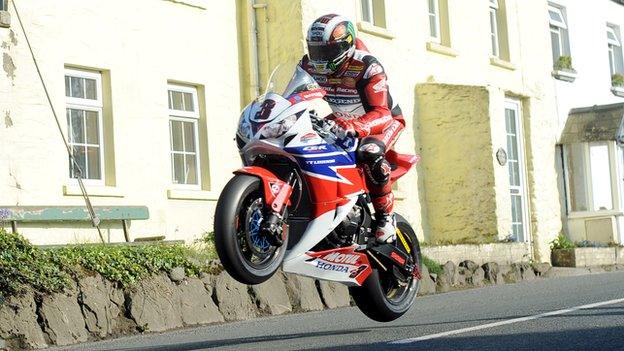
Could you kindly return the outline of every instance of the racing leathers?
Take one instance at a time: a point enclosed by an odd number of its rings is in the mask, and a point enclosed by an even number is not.
[[[364,171],[371,198],[377,215],[378,225],[377,238],[384,241],[394,235],[394,223],[386,223],[394,220],[393,215],[394,196],[389,182],[391,167],[384,154],[392,148],[405,125],[401,110],[393,101],[389,92],[386,75],[382,66],[375,57],[368,52],[360,40],[356,40],[356,49],[354,55],[333,74],[317,74],[309,62],[306,54],[298,64],[307,71],[326,92],[324,99],[328,102],[333,112],[331,116],[342,129],[355,133],[360,140],[356,155],[357,161]],[[357,118],[343,118],[344,114],[357,116]],[[385,227],[385,232],[379,229]]]

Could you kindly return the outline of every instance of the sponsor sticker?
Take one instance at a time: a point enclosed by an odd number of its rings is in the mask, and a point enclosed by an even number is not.
[[[355,254],[343,254],[338,252],[334,252],[326,255],[322,258],[323,260],[334,263],[346,264],[357,265],[359,260],[360,256]]]
[[[281,186],[277,183],[269,183],[271,193],[275,196],[280,192],[281,188]]]
[[[348,71],[354,71],[359,72],[363,70],[364,69],[364,65],[352,65],[347,68]]]
[[[383,79],[373,85],[373,90],[375,93],[379,93],[383,91],[387,91],[386,79]]]
[[[348,71],[344,72],[343,76],[348,77],[353,77],[353,78],[357,77],[362,73],[358,71],[352,71],[346,70]]]
[[[327,150],[327,146],[323,144],[321,145],[314,145],[303,147],[302,150],[308,152],[322,152]]]
[[[392,252],[390,255],[391,258],[401,265],[404,265],[405,263],[405,259],[395,252]]]
[[[340,78],[331,78],[328,80],[329,84],[340,84],[342,81],[342,79]]]
[[[303,142],[308,142],[308,141],[316,139],[318,136],[316,133],[312,132],[305,134],[304,135],[300,137],[300,141]]]
[[[354,78],[350,77],[345,77],[343,78],[342,79],[342,84],[348,87],[355,87],[356,83],[356,81]]]
[[[349,268],[346,266],[328,263],[320,261],[317,261],[316,266],[318,268],[324,270],[335,271],[345,273],[349,273]]]
[[[323,75],[312,75],[312,76],[317,83],[326,83],[327,81],[327,77]]]
[[[331,159],[327,160],[313,160],[307,161],[305,162],[309,165],[315,165],[328,164],[332,164],[336,162],[334,159]]]

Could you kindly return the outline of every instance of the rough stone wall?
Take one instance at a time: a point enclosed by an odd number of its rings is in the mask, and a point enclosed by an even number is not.
[[[528,261],[531,254],[529,243],[493,243],[495,244],[471,245],[457,245],[424,247],[421,249],[423,254],[437,262],[446,262],[450,261],[457,264],[465,260],[470,260],[480,265],[490,262],[494,262],[500,264],[509,264],[517,262]]]
[[[416,88],[420,122],[420,135],[422,147],[425,199],[428,214],[427,221],[430,230],[428,240],[473,238],[489,238],[497,236],[496,199],[492,160],[492,145],[490,133],[489,94],[486,88],[482,87],[439,84],[419,84]]]

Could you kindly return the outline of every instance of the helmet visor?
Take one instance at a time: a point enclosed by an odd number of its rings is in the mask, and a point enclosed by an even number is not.
[[[341,42],[327,43],[308,43],[308,53],[310,61],[321,61],[330,62],[334,60],[340,56],[350,48],[351,44],[346,41],[339,41]]]

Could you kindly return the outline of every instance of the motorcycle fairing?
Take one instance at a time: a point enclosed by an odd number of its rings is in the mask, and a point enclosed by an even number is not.
[[[348,285],[359,286],[365,281],[372,272],[371,265],[365,253],[355,251],[358,245],[350,246],[316,252],[307,252],[305,257],[299,263],[301,267],[298,272],[299,274],[310,275],[324,279],[331,280],[338,280]],[[319,277],[319,271],[323,272]]]
[[[255,166],[246,166],[234,172],[236,174],[245,174],[255,176],[261,179],[263,186],[263,190],[266,204],[273,208],[275,204],[280,207],[284,204],[280,202],[285,200],[285,204],[290,205],[290,199],[280,200],[277,197],[285,190],[289,190],[290,185],[280,179],[270,171],[264,168]],[[279,201],[276,201],[277,198]]]

